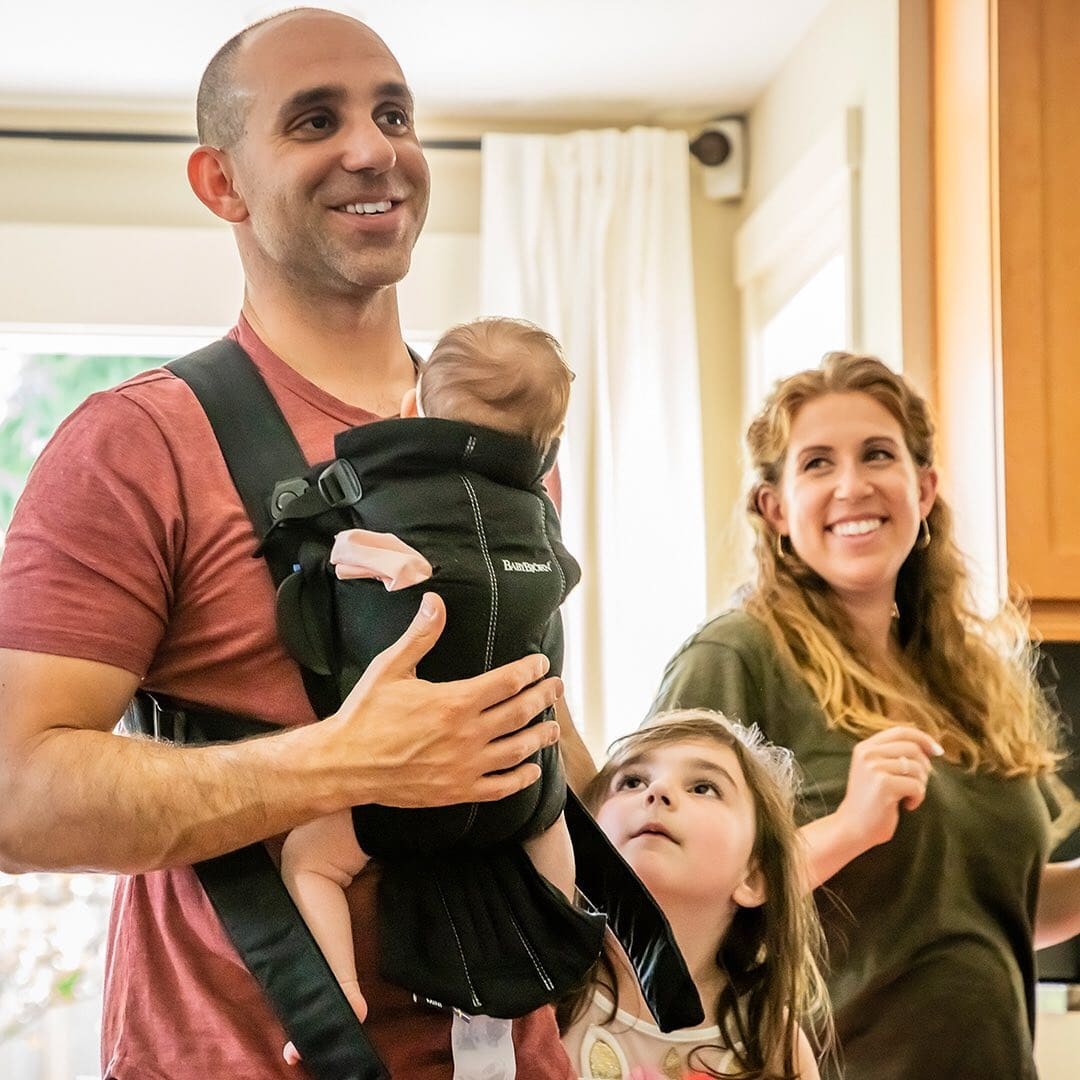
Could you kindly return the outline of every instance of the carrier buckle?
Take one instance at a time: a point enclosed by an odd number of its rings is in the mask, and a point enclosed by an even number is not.
[[[330,506],[336,508],[352,506],[362,498],[362,486],[356,471],[349,461],[339,458],[330,463],[319,476],[317,482],[320,493]]]
[[[280,519],[287,506],[307,491],[310,486],[307,480],[300,478],[294,478],[277,482],[272,493],[270,508],[272,518],[275,522]]]

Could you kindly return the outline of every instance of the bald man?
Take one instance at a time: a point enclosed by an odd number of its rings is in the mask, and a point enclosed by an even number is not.
[[[103,1024],[103,1077],[120,1080],[302,1077],[280,1054],[287,1037],[223,931],[190,865],[284,833],[310,819],[366,802],[411,807],[500,799],[534,782],[539,770],[524,760],[559,737],[555,723],[523,726],[560,697],[561,685],[536,655],[464,682],[434,685],[416,679],[414,668],[444,627],[442,601],[429,595],[409,631],[374,663],[339,710],[317,725],[294,664],[276,639],[271,578],[254,553],[256,539],[205,415],[187,384],[162,368],[88,400],[68,419],[43,453],[12,523],[0,572],[0,865],[4,872],[94,870],[120,874],[110,928]],[[330,458],[338,431],[395,413],[415,371],[400,330],[395,284],[404,276],[428,206],[429,172],[413,126],[412,97],[394,56],[371,30],[351,17],[301,8],[263,21],[231,39],[211,61],[198,92],[199,146],[190,157],[187,176],[198,199],[233,228],[245,275],[244,306],[231,336],[254,361],[310,463]],[[373,873],[364,873],[348,894],[369,1009],[366,1030],[394,1078],[449,1080],[454,1075],[449,1014],[417,1005],[406,991],[380,982],[375,964]],[[139,687],[173,698],[259,719],[284,729],[261,739],[199,747],[176,746],[112,732]],[[570,1077],[549,1008],[514,1022],[515,1075],[522,1080]]]

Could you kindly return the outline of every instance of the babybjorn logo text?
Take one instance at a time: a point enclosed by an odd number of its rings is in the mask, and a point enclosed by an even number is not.
[[[550,560],[544,563],[521,561],[514,561],[503,558],[502,563],[505,571],[511,571],[529,573],[552,573],[552,566]]]

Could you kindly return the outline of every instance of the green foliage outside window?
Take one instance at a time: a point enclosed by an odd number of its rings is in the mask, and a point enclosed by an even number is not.
[[[160,365],[161,359],[149,357],[115,356],[89,356],[65,354],[39,354],[26,359],[7,404],[6,417],[0,423],[0,531],[6,531],[15,505],[33,463],[61,421],[90,394],[117,384],[138,372]]]

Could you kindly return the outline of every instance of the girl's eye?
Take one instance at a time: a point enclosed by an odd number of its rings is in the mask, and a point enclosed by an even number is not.
[[[625,790],[633,790],[643,786],[645,782],[643,778],[637,774],[625,773],[617,777],[614,786],[614,790],[618,791]]]
[[[717,797],[721,797],[721,792],[718,786],[712,781],[699,781],[692,785],[691,789],[692,793],[699,795],[713,795]]]
[[[807,460],[803,465],[803,471],[814,471],[826,466],[830,463],[827,458],[819,456]]]
[[[869,461],[889,461],[894,460],[894,456],[891,451],[881,447],[869,449],[865,458]]]

